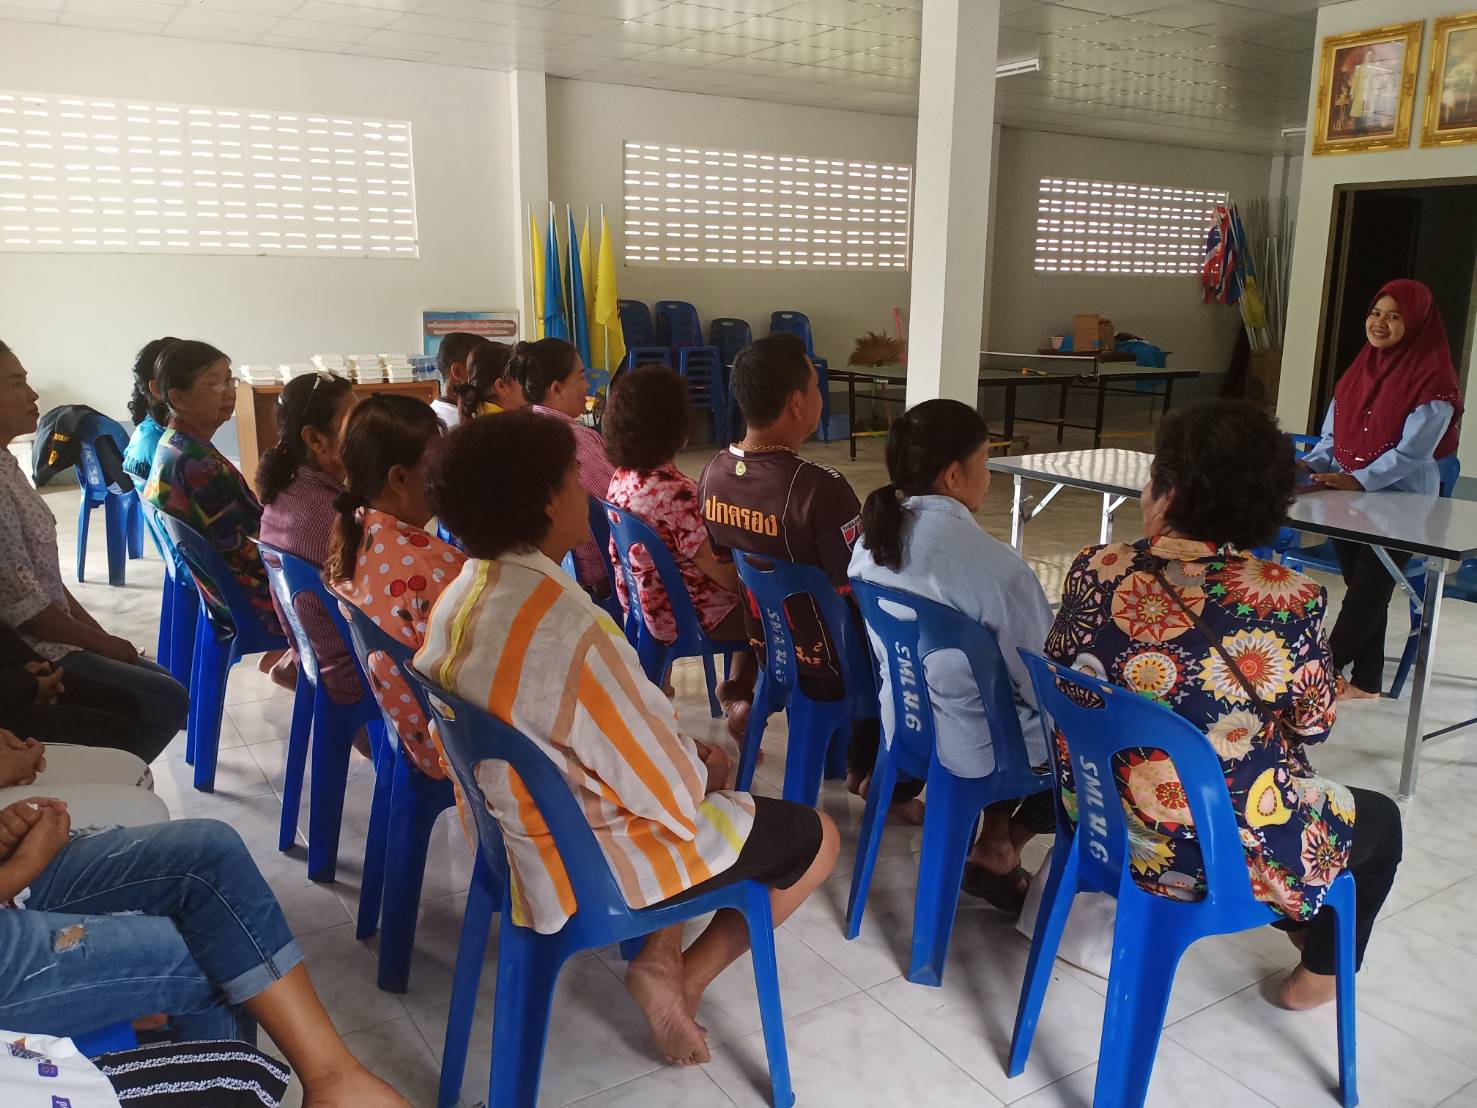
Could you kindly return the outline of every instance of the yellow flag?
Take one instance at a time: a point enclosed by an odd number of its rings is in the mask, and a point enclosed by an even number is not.
[[[618,293],[614,250],[607,219],[602,211],[600,243],[596,273],[594,305],[591,317],[591,346],[592,360],[612,375],[625,359],[626,351],[618,310]]]
[[[529,277],[532,318],[528,322],[527,332],[535,339],[544,338],[544,299],[545,263],[540,233],[538,229],[536,216],[530,207],[529,216],[530,254],[530,270]]]
[[[595,273],[591,266],[592,256],[589,213],[588,208],[579,244],[580,271],[583,277],[586,320],[591,320],[593,316],[595,297]]]

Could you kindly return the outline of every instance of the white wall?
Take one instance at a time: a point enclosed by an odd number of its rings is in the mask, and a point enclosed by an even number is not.
[[[1226,372],[1241,325],[1239,313],[1234,307],[1203,303],[1198,277],[1190,277],[1037,273],[1033,267],[1039,181],[1042,176],[1069,175],[1102,180],[1227,190],[1240,205],[1267,193],[1272,159],[1263,156],[1020,130],[1005,126],[997,149],[1000,161],[993,240],[992,300],[987,339],[989,349],[1031,351],[1047,345],[1051,335],[1069,333],[1073,313],[1095,313],[1111,319],[1116,330],[1132,332],[1173,353],[1169,365],[1219,376]],[[1184,392],[1219,392],[1219,378],[1184,387]]]
[[[618,244],[623,226],[623,142],[629,139],[714,146],[739,150],[915,162],[915,122],[912,118],[841,111],[550,78],[547,97],[550,192],[559,205],[604,205]],[[767,333],[770,312],[781,309],[801,310],[810,316],[818,354],[844,366],[855,339],[869,330],[892,333],[894,306],[908,312],[909,279],[906,272],[820,271],[777,272],[755,269],[690,267],[622,266],[618,278],[621,297],[648,302],[674,298],[694,303],[704,326],[718,315],[747,319],[757,338]]]
[[[1304,158],[1290,281],[1290,299],[1277,413],[1284,427],[1296,431],[1310,430],[1319,415],[1311,412],[1319,333],[1324,315],[1331,307],[1324,299],[1324,282],[1333,224],[1335,188],[1339,185],[1374,182],[1408,183],[1477,175],[1477,146],[1421,148],[1419,139],[1434,18],[1471,10],[1471,0],[1415,0],[1400,7],[1399,20],[1425,19],[1424,38],[1418,68],[1410,147],[1400,150]],[[1320,41],[1327,36],[1379,26],[1394,19],[1388,0],[1352,0],[1318,9],[1317,33]],[[1477,433],[1464,436],[1458,453],[1465,473],[1477,472]],[[1315,126],[1319,58],[1315,55],[1308,119],[1310,138]],[[1457,367],[1469,384],[1477,367],[1476,343],[1468,367]]]
[[[300,361],[318,351],[419,351],[422,309],[516,307],[509,157],[509,99],[507,74],[454,68],[0,21],[0,86],[19,90],[406,119],[412,124],[420,240],[418,260],[6,253],[0,254],[0,338],[15,347],[42,396],[42,407],[82,401],[122,418],[133,354],[145,341],[165,333],[211,341],[241,363]]]

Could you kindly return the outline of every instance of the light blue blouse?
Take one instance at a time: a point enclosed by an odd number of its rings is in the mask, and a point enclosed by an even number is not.
[[[1439,494],[1439,470],[1433,455],[1453,416],[1454,406],[1447,401],[1433,400],[1419,406],[1407,416],[1399,442],[1368,465],[1352,474],[1368,492],[1382,490],[1413,492],[1434,496]],[[1302,459],[1313,472],[1345,472],[1334,456],[1333,439],[1336,400],[1330,405],[1323,424],[1320,440]]]
[[[150,415],[146,415],[145,420],[136,426],[128,444],[123,460],[123,468],[141,484],[146,483],[150,474],[158,443],[165,429]]]
[[[849,575],[943,603],[982,623],[994,634],[1011,679],[1018,714],[1031,764],[1040,766],[1047,757],[1031,683],[1016,648],[1041,651],[1054,618],[1038,578],[1011,548],[983,530],[962,503],[946,495],[910,496],[904,503],[902,568],[896,572],[878,565],[861,540],[854,545]],[[962,652],[939,650],[924,661],[925,677],[934,709],[939,759],[943,766],[961,777],[982,777],[994,770],[994,759],[988,726],[976,681]],[[889,734],[894,723],[889,671],[883,667],[881,701],[882,724]],[[875,652],[882,657],[885,647],[868,629]]]

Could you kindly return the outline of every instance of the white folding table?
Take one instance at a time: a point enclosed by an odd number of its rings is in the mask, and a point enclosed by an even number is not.
[[[1421,751],[1423,707],[1429,684],[1442,591],[1449,565],[1477,555],[1477,503],[1412,493],[1324,491],[1297,497],[1289,512],[1289,524],[1300,531],[1369,544],[1421,614],[1399,790],[1402,799],[1414,795]],[[1107,448],[994,458],[987,464],[992,471],[1011,475],[1014,484],[1011,541],[1018,554],[1023,551],[1025,528],[1066,486],[1099,493],[1102,498],[1099,541],[1110,542],[1114,512],[1128,499],[1137,498],[1148,479],[1152,455],[1141,451]],[[1424,603],[1387,555],[1391,548],[1425,557]],[[1026,481],[1041,481],[1051,486],[1039,499],[1026,495]]]

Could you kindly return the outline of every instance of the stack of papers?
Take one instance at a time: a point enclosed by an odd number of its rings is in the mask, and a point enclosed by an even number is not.
[[[344,356],[340,354],[314,354],[311,359],[314,366],[321,370],[344,376],[347,369]]]
[[[250,385],[273,385],[281,383],[281,378],[276,366],[238,364],[236,368],[238,377]]]
[[[351,354],[346,357],[346,363],[351,379],[360,383],[372,383],[384,381],[384,373],[377,354]]]
[[[317,367],[310,363],[284,363],[277,366],[281,383],[286,384],[298,377],[307,376],[318,372]]]
[[[380,354],[379,358],[385,372],[385,378],[392,382],[411,381],[415,379],[414,367],[408,355],[400,354]]]

